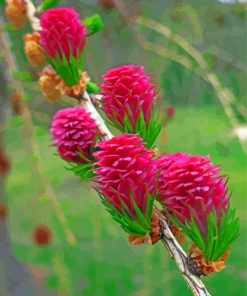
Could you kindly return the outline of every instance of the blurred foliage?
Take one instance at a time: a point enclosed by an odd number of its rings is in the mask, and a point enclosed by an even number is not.
[[[16,79],[18,79],[22,81],[32,81],[33,79],[32,74],[28,71],[16,71],[12,73],[13,77]]]
[[[92,1],[83,0],[74,2],[61,1],[60,5],[74,5],[83,18],[93,15],[100,15],[105,25],[104,31],[88,41],[85,67],[96,82],[100,83],[100,75],[109,68],[118,64],[129,63],[143,64],[153,76],[161,90],[161,95],[168,104],[179,104],[210,105],[218,104],[217,96],[209,84],[196,74],[195,67],[191,70],[185,68],[180,64],[144,50],[136,35],[136,28],[148,39],[172,52],[176,52],[182,56],[187,57],[186,53],[175,45],[171,41],[152,31],[139,28],[131,22],[131,18],[140,15],[153,19],[170,27],[174,33],[182,35],[191,44],[200,50],[207,62],[209,69],[218,75],[222,84],[228,87],[234,93],[236,101],[231,104],[240,122],[246,122],[247,114],[247,107],[245,95],[247,65],[246,58],[246,45],[241,42],[246,36],[244,28],[246,17],[246,4],[225,5],[216,1],[208,1],[207,5],[203,0],[177,1],[124,1],[130,15],[128,27],[116,8],[102,10],[96,0]],[[27,28],[20,32],[15,30],[10,31],[13,43],[13,49],[17,57],[20,68],[24,72],[30,68],[26,61],[23,51],[22,44],[19,40],[20,34],[31,30]]]
[[[50,8],[52,8],[56,6],[57,6],[60,1],[61,0],[44,0],[40,5],[39,10],[40,8],[41,13],[42,12]]]

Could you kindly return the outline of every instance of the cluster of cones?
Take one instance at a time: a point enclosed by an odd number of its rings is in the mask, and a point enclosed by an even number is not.
[[[150,102],[154,101],[156,97],[156,93],[148,77],[144,75],[142,67],[137,67],[134,65],[130,65],[114,69],[104,76],[106,83],[101,85],[105,102],[104,109],[109,119],[113,121],[117,119],[119,123],[124,124],[124,117],[128,112],[123,108],[123,104],[119,107],[119,97],[123,97],[123,87],[126,83],[125,89],[132,89],[128,93],[131,95],[127,99],[132,101],[132,105],[136,107],[132,109],[130,119],[133,120],[135,125],[140,111],[133,98],[138,96],[144,99],[141,102],[143,114],[146,115],[146,122],[148,122],[153,106]],[[71,86],[66,85],[63,79],[55,72],[51,66],[46,66],[40,75],[39,83],[43,94],[49,102],[56,102],[65,94],[72,97],[78,97],[86,88],[89,78],[86,72],[80,72],[80,79],[75,85]],[[198,275],[207,275],[213,272],[217,272],[224,268],[224,263],[230,251],[226,251],[217,261],[209,261],[203,256],[203,252],[194,244],[192,244],[189,251],[188,263],[194,268],[193,272]],[[34,32],[24,36],[25,45],[24,50],[30,64],[36,67],[39,67],[46,64],[46,56],[40,44],[40,36],[38,32]],[[27,19],[27,8],[25,2],[21,0],[11,0],[6,7],[6,14],[9,21],[15,29],[23,28]],[[129,242],[132,244],[155,244],[161,237],[161,232],[159,224],[160,216],[154,211],[151,221],[151,230],[144,236],[129,235]],[[40,229],[35,233],[34,238],[39,244],[44,244],[44,241],[49,241],[49,235],[46,229]],[[179,243],[183,243],[186,237],[176,225],[170,225],[171,230]],[[118,81],[123,70],[128,79],[125,81]],[[167,116],[172,117],[174,113],[174,109],[167,109]],[[18,108],[18,97],[14,96],[13,101],[16,105],[16,111]],[[85,28],[80,28],[81,36],[85,36]],[[165,197],[174,202],[174,196],[164,196]],[[66,43],[61,42],[65,55],[66,55],[66,47],[63,47]],[[126,73],[131,69],[132,79]],[[182,157],[191,160],[191,156],[182,155]],[[173,167],[173,171],[176,172],[181,168]],[[173,187],[179,188],[173,181],[169,184],[175,184]],[[198,156],[193,162],[201,160]],[[82,41],[81,46],[81,51],[84,45]],[[62,11],[62,16],[67,11]],[[187,161],[182,164],[187,166]],[[208,170],[214,170],[211,166]],[[127,111],[130,106],[127,104]],[[144,77],[141,81],[140,76]],[[50,48],[45,53],[49,52]],[[164,173],[164,178],[167,177]],[[75,50],[77,44],[75,43]],[[50,40],[48,39],[48,45]]]

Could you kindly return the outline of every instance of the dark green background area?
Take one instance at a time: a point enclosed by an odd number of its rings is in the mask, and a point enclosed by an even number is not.
[[[65,163],[56,156],[48,132],[50,119],[57,109],[76,103],[66,97],[57,104],[49,104],[40,94],[35,75],[29,79],[25,78],[23,84],[27,95],[26,99],[32,114],[36,132],[35,136],[41,151],[45,174],[49,178],[69,224],[79,243],[72,247],[67,244],[62,228],[46,195],[42,193],[42,185],[38,176],[31,173],[31,168],[37,160],[26,152],[27,142],[23,127],[22,119],[18,117],[9,118],[6,123],[4,143],[12,162],[12,169],[7,182],[7,201],[9,209],[8,227],[14,252],[19,260],[31,268],[42,266],[49,270],[43,280],[45,289],[58,295],[62,290],[66,295],[77,296],[106,295],[157,296],[161,295],[174,296],[191,295],[164,246],[160,242],[154,246],[130,246],[127,241],[127,236],[111,218],[100,203],[99,197],[87,184],[83,184],[70,172],[64,169]],[[177,109],[175,115],[167,127],[163,128],[156,144],[164,152],[184,151],[193,154],[209,155],[215,164],[220,164],[223,172],[229,176],[229,188],[232,193],[232,204],[237,210],[241,225],[241,234],[234,244],[226,268],[221,272],[205,278],[205,284],[212,295],[223,295],[227,296],[246,295],[246,271],[247,223],[246,219],[247,177],[247,157],[212,86],[199,77],[196,73],[197,68],[189,70],[171,60],[145,50],[138,39],[137,31],[150,41],[187,58],[188,54],[164,37],[150,30],[142,28],[130,22],[126,24],[117,9],[108,10],[100,8],[97,1],[84,1],[61,1],[61,5],[74,5],[83,17],[97,13],[101,15],[105,24],[104,31],[89,38],[86,48],[85,61],[86,69],[96,82],[100,82],[100,75],[113,66],[130,63],[143,64],[147,72],[151,73],[160,89],[159,108],[161,115],[165,113],[165,107],[172,105]],[[210,71],[216,74],[223,86],[227,86],[236,98],[230,105],[240,125],[246,126],[246,70],[246,4],[225,5],[214,1],[180,1],[147,0],[143,1],[124,1],[130,16],[143,15],[169,27],[199,50],[208,63]],[[20,36],[30,28],[15,32],[7,24],[6,28],[11,36],[12,52],[17,58],[19,69],[30,72],[30,67],[26,61],[20,41]],[[34,245],[31,239],[31,233],[34,225],[46,223],[53,231],[53,243],[47,247],[39,247]]]

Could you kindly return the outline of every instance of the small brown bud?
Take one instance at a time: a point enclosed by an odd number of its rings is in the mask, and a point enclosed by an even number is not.
[[[9,23],[16,29],[20,29],[24,27],[27,19],[27,8],[26,3],[22,0],[13,0],[7,4],[5,9],[5,13]]]
[[[111,10],[115,8],[115,4],[113,0],[99,0],[99,6],[103,9]]]
[[[60,78],[53,72],[49,68],[45,68],[43,72],[42,71],[39,81],[39,85],[40,83],[42,93],[48,101],[53,102],[58,102],[62,95],[59,89],[58,90],[58,86],[60,82]]]
[[[5,220],[6,216],[7,216],[7,210],[6,205],[2,202],[0,202],[0,220]]]
[[[47,226],[43,225],[39,225],[33,230],[33,234],[32,235],[34,243],[36,243],[38,245],[42,245],[42,246],[46,245],[50,243],[52,238],[52,234],[50,230]]]
[[[24,49],[26,56],[30,64],[31,64],[34,66],[38,67],[45,64],[46,62],[46,58],[44,53],[39,43],[39,35],[36,33],[32,33],[34,34],[26,34],[24,37],[25,44]]]
[[[13,114],[17,115],[21,115],[23,111],[23,104],[22,100],[21,95],[16,92],[15,92],[11,94],[10,98],[12,110]]]
[[[0,176],[3,176],[9,171],[10,167],[10,162],[6,156],[4,151],[2,147],[0,147]]]

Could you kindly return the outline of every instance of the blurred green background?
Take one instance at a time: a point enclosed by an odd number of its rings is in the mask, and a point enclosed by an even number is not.
[[[241,234],[233,245],[231,254],[225,269],[204,279],[207,288],[214,295],[246,295],[247,267],[246,250],[247,244],[246,231],[247,166],[246,153],[247,123],[246,84],[247,61],[246,56],[246,16],[247,4],[243,3],[224,4],[220,2],[199,0],[181,1],[148,0],[140,1],[97,1],[92,0],[78,1],[61,1],[61,5],[74,5],[83,18],[96,13],[101,16],[105,24],[104,31],[89,38],[85,54],[86,69],[96,82],[100,82],[100,75],[113,66],[125,63],[141,64],[145,66],[145,70],[153,76],[160,90],[159,101],[159,110],[162,115],[168,106],[173,106],[177,110],[168,125],[163,128],[157,143],[162,152],[184,151],[193,154],[210,155],[214,163],[221,165],[223,172],[229,176],[229,189],[232,193],[232,204],[237,210],[241,225]],[[191,295],[169,254],[161,243],[151,246],[130,246],[126,235],[103,208],[96,193],[90,188],[90,184],[83,184],[70,172],[64,169],[65,163],[56,156],[48,131],[51,117],[58,109],[76,103],[66,97],[57,104],[46,102],[40,93],[37,81],[37,70],[29,66],[24,55],[21,40],[23,34],[31,30],[28,26],[20,31],[13,30],[7,23],[4,28],[11,38],[11,50],[16,59],[20,72],[13,73],[16,79],[21,81],[25,91],[24,97],[32,116],[33,131],[27,128],[25,115],[9,117],[5,122],[4,139],[5,148],[12,163],[12,167],[7,179],[5,188],[9,213],[7,223],[12,249],[17,259],[25,265],[34,279],[38,295],[83,295],[87,296],[94,295],[172,296]],[[45,247],[38,246],[33,243],[31,235],[33,228],[40,224],[48,225],[53,234],[52,244]],[[66,235],[66,227],[70,228],[77,242]],[[62,212],[66,220],[63,224],[57,214]],[[143,20],[144,24],[137,24],[136,19]],[[156,22],[148,27],[149,19]],[[156,31],[161,26],[164,34]],[[40,156],[36,149],[40,149]]]

